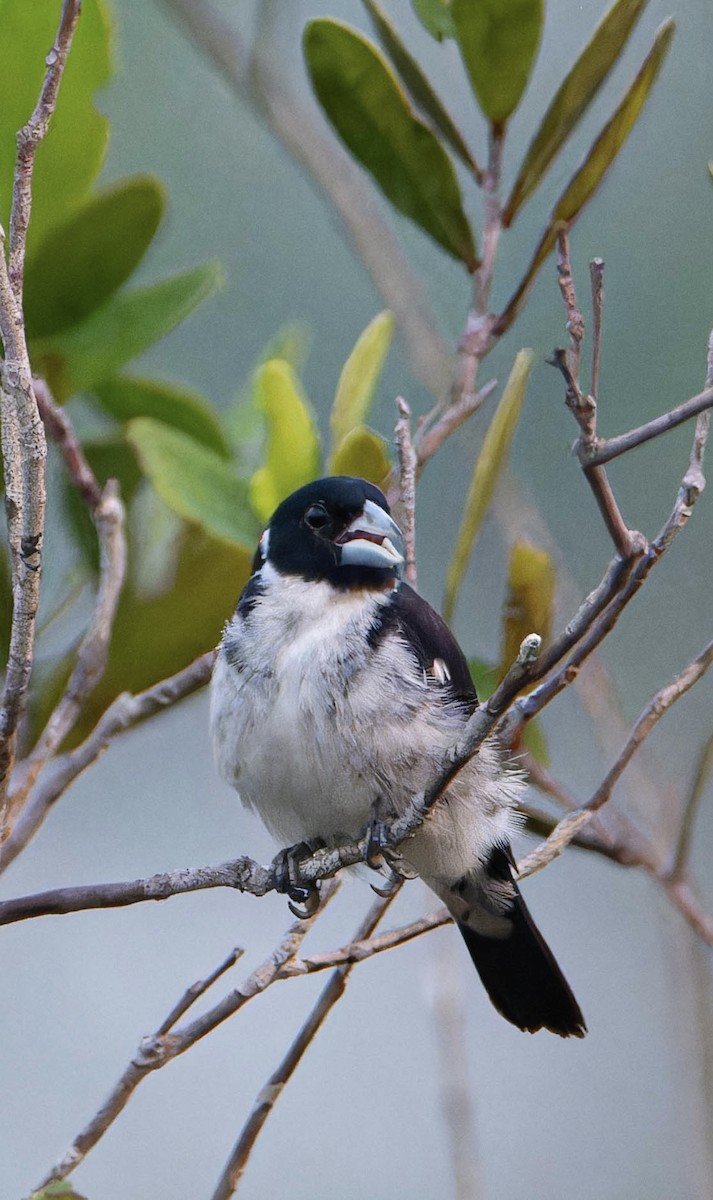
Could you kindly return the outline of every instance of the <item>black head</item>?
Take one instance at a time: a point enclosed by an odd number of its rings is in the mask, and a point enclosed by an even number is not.
[[[327,580],[339,588],[364,587],[384,587],[400,577],[404,562],[403,540],[400,531],[390,516],[387,501],[379,489],[363,479],[344,476],[334,476],[315,481],[296,491],[278,506],[259,545],[255,563],[256,569],[266,560],[282,574],[298,576],[306,580]]]

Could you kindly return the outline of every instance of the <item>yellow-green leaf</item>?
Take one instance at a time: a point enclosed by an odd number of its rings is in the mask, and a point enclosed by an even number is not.
[[[660,26],[650,51],[616,111],[604,127],[557,201],[525,274],[498,321],[495,332],[500,335],[511,325],[517,315],[537,273],[556,243],[559,230],[574,223],[602,180],[627,138],[643,109],[663,63],[675,30],[675,23],[669,19]]]
[[[366,38],[339,22],[320,18],[307,24],[304,39],[305,56],[315,94],[339,136],[353,154],[371,174],[390,202],[472,272],[478,264],[472,231],[463,210],[459,184],[450,158],[431,129],[414,115],[396,77],[381,54]]]
[[[372,403],[375,389],[392,340],[395,325],[393,315],[388,311],[383,311],[376,316],[362,332],[346,361],[340,375],[330,415],[333,452],[342,442],[349,432],[364,422]]]
[[[319,462],[319,438],[309,404],[302,392],[294,372],[288,363],[277,359],[272,359],[263,364],[255,374],[255,404],[265,415],[268,430],[266,461],[252,476],[249,489],[252,508],[261,520],[266,521],[280,502],[293,491],[314,478],[317,473]]]
[[[490,504],[497,480],[506,462],[520,413],[535,355],[529,350],[521,350],[517,355],[502,396],[487,431],[475,466],[453,555],[448,571],[444,601],[444,617],[448,621],[452,618],[459,590],[484,516]]]
[[[546,645],[551,635],[554,608],[555,570],[551,557],[546,551],[520,540],[511,547],[508,570],[507,592],[503,617],[503,646],[500,669],[500,676],[504,675],[516,658],[523,639],[530,633],[538,633]]]
[[[257,530],[249,506],[247,484],[236,475],[231,465],[222,457],[186,434],[148,417],[138,417],[127,424],[127,439],[135,451],[143,471],[165,503],[184,519],[194,523],[212,536],[243,545],[253,543]]]
[[[372,21],[378,38],[416,106],[428,117],[434,126],[471,172],[480,177],[481,172],[462,135],[417,62],[403,43],[396,28],[376,0],[363,0]]]
[[[362,477],[377,485],[383,484],[391,469],[391,463],[388,451],[388,443],[381,436],[364,426],[360,426],[348,432],[330,459],[328,470],[330,474]]]
[[[457,39],[473,90],[483,113],[496,127],[502,126],[518,105],[529,79],[541,36],[543,20],[543,0],[453,0],[451,8]]]
[[[518,210],[536,188],[555,156],[593,100],[614,65],[618,60],[634,27],[648,0],[616,0],[597,28],[589,42],[565,78],[551,103],[529,148],[519,171],[503,213],[503,225],[509,226]]]

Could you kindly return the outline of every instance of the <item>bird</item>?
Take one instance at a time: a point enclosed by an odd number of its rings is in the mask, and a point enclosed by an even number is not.
[[[441,615],[404,580],[405,542],[380,488],[358,477],[330,476],[308,483],[280,502],[259,541],[251,575],[224,630],[211,680],[210,727],[217,770],[283,847],[282,868],[299,849],[337,845],[379,825],[379,814],[399,815],[441,775],[444,757],[479,703],[465,656]],[[452,781],[415,834],[398,848],[403,875],[419,875],[449,909],[495,1010],[522,1031],[548,1030],[562,1037],[584,1037],[586,1022],[570,987],[529,912],[515,880],[510,838],[519,825],[515,810],[525,785],[522,774],[491,735]],[[295,899],[308,899],[308,890],[290,886],[289,868],[282,887]]]

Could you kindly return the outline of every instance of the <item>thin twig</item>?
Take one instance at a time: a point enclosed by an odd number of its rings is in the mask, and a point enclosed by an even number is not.
[[[560,289],[567,315],[567,328],[570,335],[570,347],[569,352],[555,351],[554,363],[564,375],[566,386],[565,401],[580,426],[581,435],[578,445],[578,453],[585,476],[594,496],[608,531],[619,554],[626,558],[631,553],[633,536],[626,525],[603,467],[592,465],[588,457],[589,450],[597,444],[596,424],[597,404],[593,395],[585,394],[580,387],[579,376],[584,325],[582,314],[578,303],[572,271],[568,230],[562,228],[558,235],[557,265]]]
[[[16,136],[18,147],[10,224],[9,278],[18,306],[22,304],[26,236],[30,218],[32,197],[32,180],[36,150],[47,134],[50,122],[55,110],[60,84],[81,10],[81,0],[64,0],[59,25],[53,46],[45,59],[47,68],[38,101],[29,120]]]
[[[598,399],[602,340],[602,316],[604,292],[604,261],[597,257],[589,261],[592,302],[592,353],[590,391],[595,403]]]
[[[47,433],[58,448],[64,462],[71,481],[91,511],[95,510],[102,498],[102,490],[78,440],[67,412],[56,403],[48,385],[43,378],[34,375],[33,382],[34,390],[40,414]]]
[[[203,979],[195,982],[187,988],[184,994],[177,1002],[157,1030],[155,1036],[161,1037],[169,1032],[197,1000],[201,997],[225,974],[240,960],[244,953],[243,948],[235,947],[225,959],[208,975]]]
[[[677,407],[626,433],[607,439],[599,439],[592,451],[587,451],[585,460],[588,466],[601,465],[666,432],[684,422],[713,407],[713,387],[707,387],[704,391],[686,401]]]
[[[46,818],[53,805],[70,783],[100,757],[115,737],[205,686],[209,680],[216,652],[212,651],[201,656],[185,668],[138,694],[123,693],[114,700],[85,741],[73,750],[53,759],[41,773],[3,846],[2,865],[3,871],[25,847]],[[17,785],[22,790],[22,779]]]
[[[519,877],[524,878],[541,869],[556,858],[597,811],[608,801],[616,784],[633,757],[658,722],[685,693],[700,679],[713,661],[713,639],[699,655],[688,664],[673,681],[661,688],[642,711],[617,759],[588,802],[580,808],[562,819],[548,838],[519,864]]]
[[[284,1057],[256,1098],[252,1111],[227,1161],[211,1200],[228,1200],[235,1192],[246,1167],[250,1153],[275,1104],[327,1016],[343,994],[354,963],[349,962],[337,968],[322,992],[304,1024]],[[354,938],[358,941],[370,937],[394,898],[398,889],[374,902]]]
[[[397,446],[399,463],[399,489],[401,510],[403,514],[402,527],[406,552],[405,577],[407,582],[415,588],[417,579],[416,562],[415,515],[416,501],[415,487],[416,483],[416,457],[411,437],[411,411],[405,399],[399,395],[396,402],[400,414],[395,426],[395,437]]]
[[[144,1038],[137,1051],[104,1103],[74,1140],[71,1147],[49,1171],[38,1186],[37,1191],[53,1182],[64,1179],[76,1168],[107,1131],[123,1110],[138,1086],[152,1071],[158,1069],[189,1048],[206,1033],[239,1010],[248,1001],[263,991],[278,978],[281,967],[296,955],[305,937],[318,917],[324,910],[324,905],[339,887],[333,883],[323,889],[323,906],[313,917],[292,924],[280,943],[267,959],[244,981],[208,1013],[178,1032],[164,1031],[176,1006],[154,1034]],[[221,968],[214,976],[219,977],[222,972]]]
[[[29,757],[22,765],[22,780],[13,793],[9,810],[9,824],[14,822],[44,765],[74,727],[87,697],[101,680],[107,665],[113,627],[126,570],[125,514],[116,482],[111,479],[102,490],[85,456],[66,413],[57,406],[44,380],[35,379],[35,388],[40,414],[50,437],[56,442],[67,467],[72,482],[90,508],[98,539],[100,554],[99,584],[93,613],[87,630],[79,648],[73,669],[63,693],[50,716]],[[4,858],[0,847],[0,864]]]
[[[671,875],[674,880],[683,878],[689,861],[697,814],[707,785],[713,772],[713,733],[706,740],[697,760],[694,775],[683,808],[683,812]]]
[[[450,436],[477,411],[497,387],[497,379],[491,379],[477,392],[469,392],[465,387],[459,399],[444,408],[439,407],[430,414],[416,433],[414,440],[417,462],[416,472],[418,477],[426,464]]]

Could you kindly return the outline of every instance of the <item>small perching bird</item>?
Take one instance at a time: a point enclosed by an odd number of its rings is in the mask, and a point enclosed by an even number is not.
[[[466,659],[440,615],[400,578],[404,560],[403,538],[379,489],[360,478],[326,477],[299,489],[279,505],[260,541],[252,575],[225,630],[212,680],[211,727],[218,769],[283,846],[305,843],[335,845],[357,837],[379,813],[397,814],[438,779],[444,757],[478,703]],[[409,869],[421,876],[451,911],[495,1009],[520,1029],[532,1032],[544,1028],[563,1036],[584,1036],[587,1027],[574,995],[531,917],[512,875],[509,836],[518,825],[514,810],[525,784],[494,740],[489,738],[455,777],[427,819],[399,851]]]

